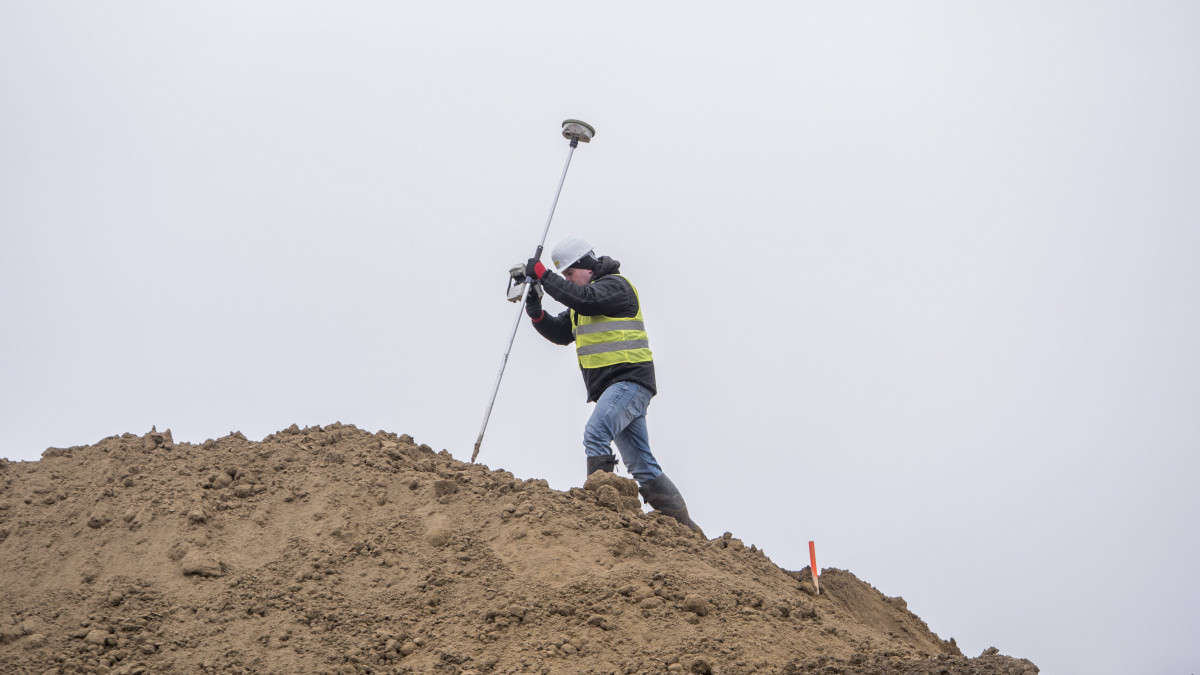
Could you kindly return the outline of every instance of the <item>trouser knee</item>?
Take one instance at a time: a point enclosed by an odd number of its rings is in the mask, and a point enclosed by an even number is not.
[[[585,450],[585,454],[589,456],[598,456],[611,454],[612,435],[607,433],[603,428],[595,425],[590,424],[585,427],[583,437],[583,443]]]

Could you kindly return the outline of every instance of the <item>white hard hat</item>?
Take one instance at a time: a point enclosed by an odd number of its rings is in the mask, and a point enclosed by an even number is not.
[[[551,253],[551,258],[556,270],[560,273],[584,257],[593,253],[593,246],[582,238],[573,235],[566,238],[556,245]]]

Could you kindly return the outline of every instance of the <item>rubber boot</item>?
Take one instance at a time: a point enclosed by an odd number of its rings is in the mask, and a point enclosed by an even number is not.
[[[640,487],[640,492],[645,502],[655,509],[673,518],[686,526],[703,535],[702,530],[690,519],[684,498],[674,484],[664,473],[657,478]]]
[[[587,477],[597,471],[613,472],[617,461],[616,457],[612,454],[607,455],[593,456],[587,456]]]

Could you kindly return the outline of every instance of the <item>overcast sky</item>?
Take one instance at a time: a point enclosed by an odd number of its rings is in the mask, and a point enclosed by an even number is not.
[[[819,566],[848,569],[908,606],[971,657],[992,645],[1056,673],[1199,672],[1200,358],[1200,5],[1192,2],[603,2],[0,2],[0,456],[32,462],[47,448],[93,444],[108,435],[171,428],[176,440],[198,443],[239,430],[255,441],[286,426],[343,423],[406,434],[468,461],[518,307],[504,301],[506,270],[536,247],[568,151],[559,123],[578,117],[596,126],[596,139],[575,152],[546,246],[577,233],[619,261],[642,295],[660,385],[649,414],[652,448],[710,538],[730,530],[789,570],[807,565],[807,541],[816,540]],[[479,460],[565,489],[583,482],[582,425],[590,413],[572,350],[548,344],[522,321]]]

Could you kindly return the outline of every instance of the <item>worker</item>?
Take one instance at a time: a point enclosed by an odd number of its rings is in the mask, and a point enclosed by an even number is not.
[[[537,280],[527,294],[526,311],[537,331],[549,341],[563,346],[574,342],[589,401],[597,404],[585,427],[583,440],[589,476],[597,470],[612,472],[617,462],[610,446],[614,441],[628,470],[638,484],[645,503],[699,532],[697,525],[690,519],[685,500],[651,452],[646,420],[647,407],[657,391],[654,366],[637,289],[620,272],[620,262],[607,256],[596,257],[591,243],[573,235],[560,242],[550,254],[558,276],[533,257],[526,264],[525,277]],[[540,285],[547,294],[568,308],[554,317],[542,310]]]

